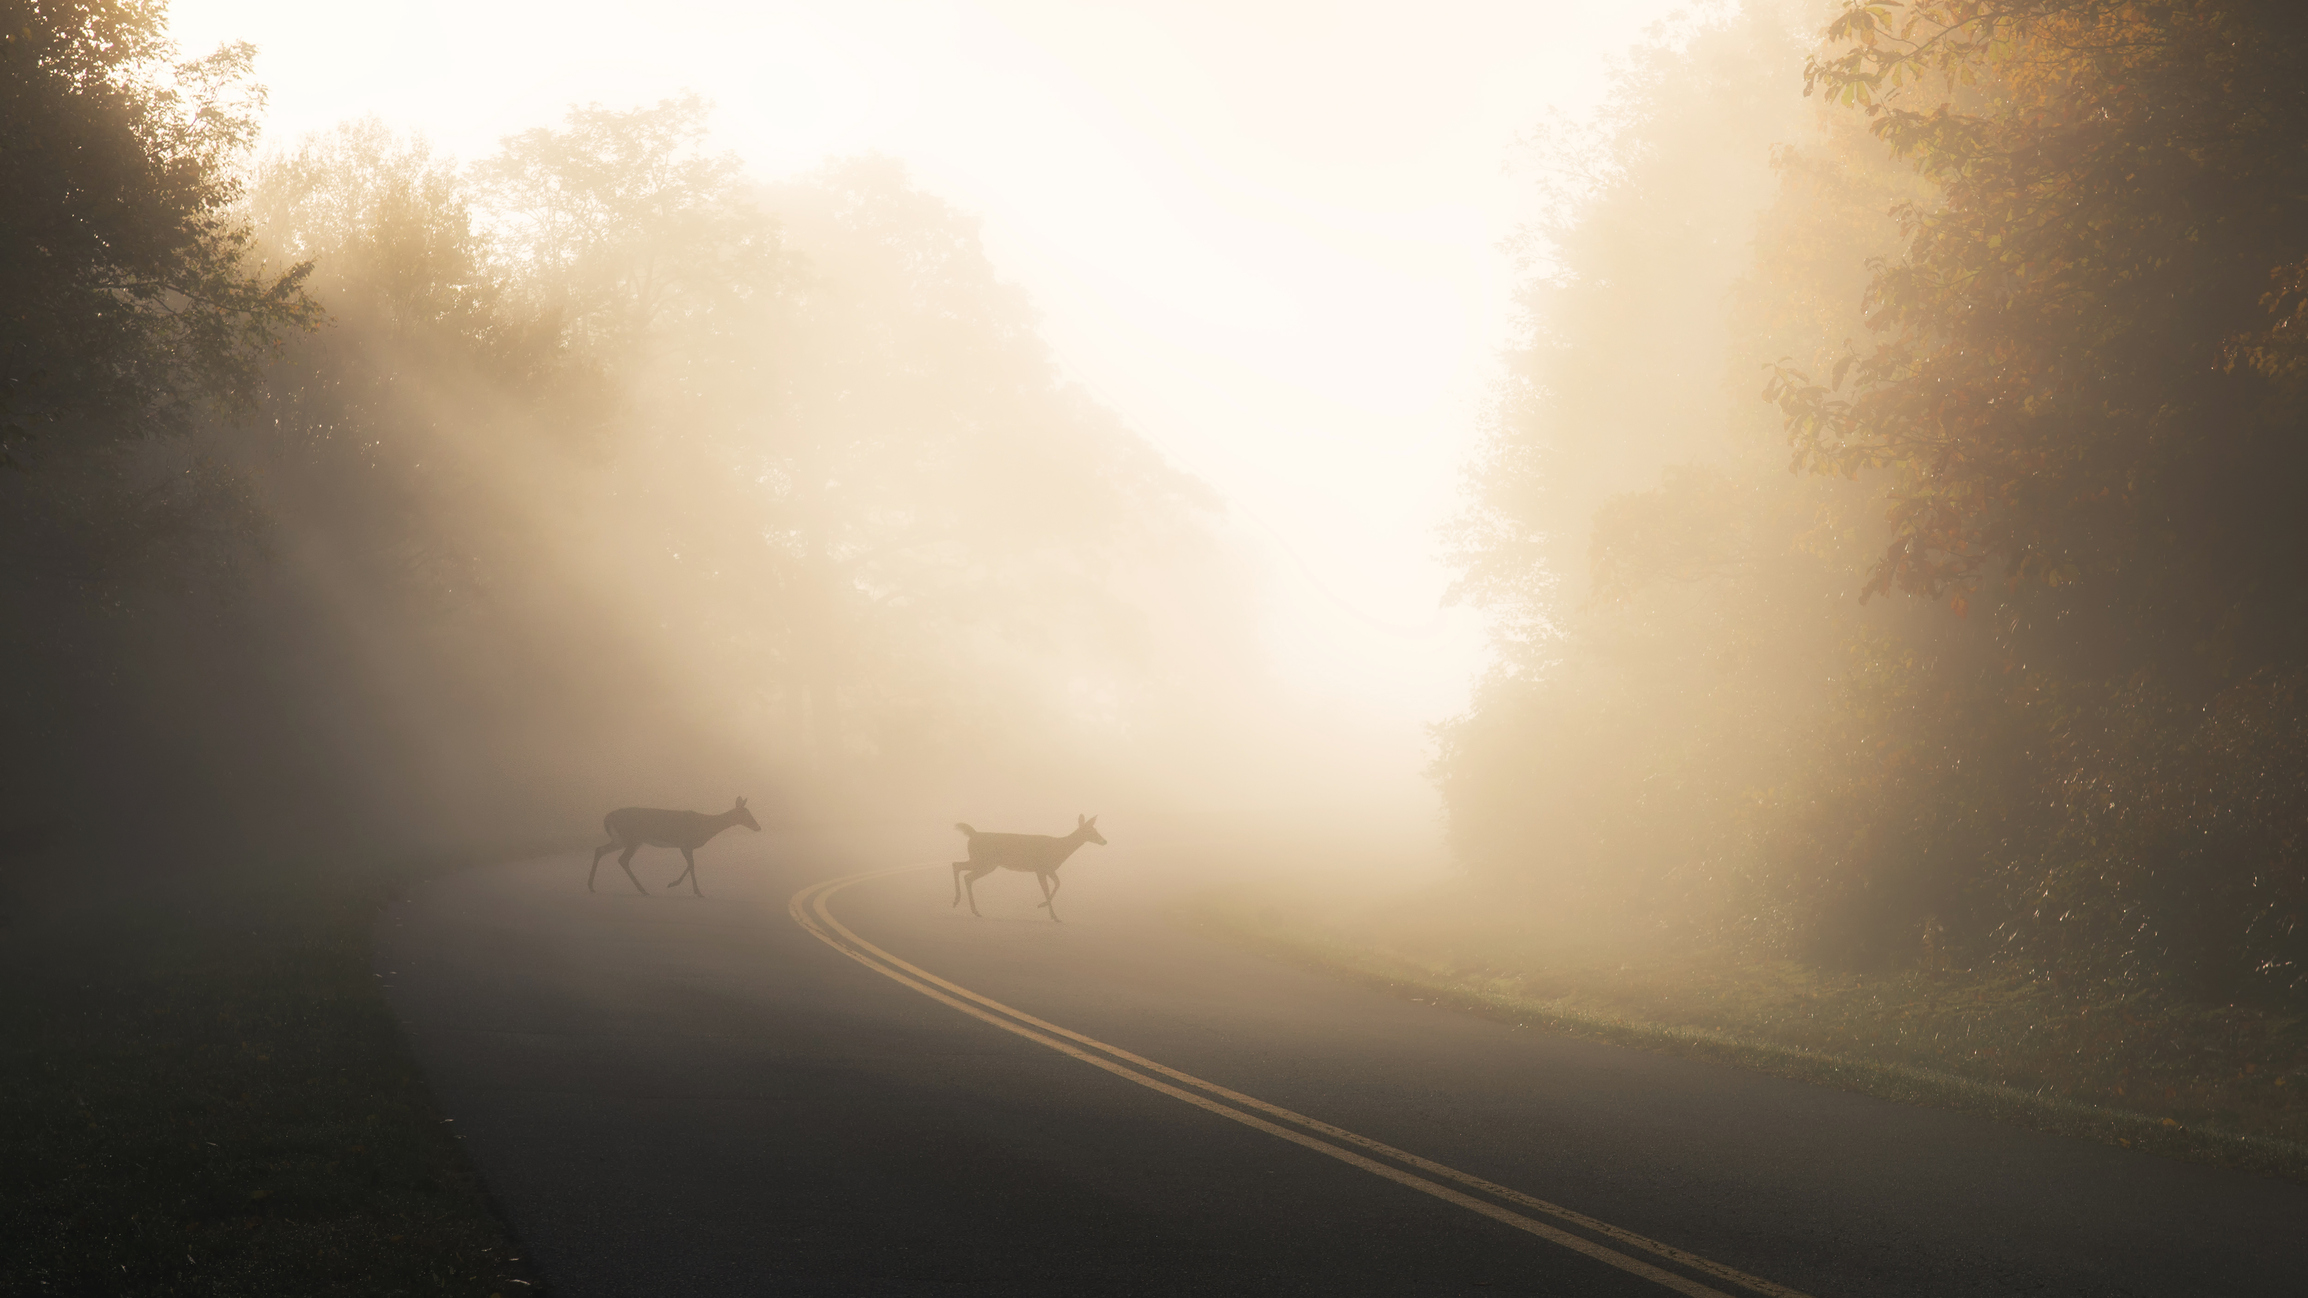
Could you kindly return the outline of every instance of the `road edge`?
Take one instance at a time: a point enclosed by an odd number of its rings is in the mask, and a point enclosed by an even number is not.
[[[1382,952],[1253,923],[1208,905],[1190,904],[1179,909],[1177,920],[1208,937],[1291,964],[1400,995],[1416,991],[1438,1003],[1523,1027],[1638,1049],[1730,1064],[1775,1076],[1913,1105],[1954,1110],[2020,1127],[2308,1184],[2308,1147],[2270,1137],[2241,1134],[2046,1096],[1911,1066],[1887,1064],[1749,1039],[1719,1031],[1596,1014],[1565,1005],[1515,997],[1444,978]]]

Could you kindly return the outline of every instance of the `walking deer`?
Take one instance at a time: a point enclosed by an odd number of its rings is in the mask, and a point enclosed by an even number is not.
[[[588,878],[588,891],[593,891],[599,863],[605,854],[622,847],[618,862],[638,890],[647,895],[629,864],[640,846],[674,847],[681,851],[688,868],[667,885],[670,890],[687,877],[695,895],[702,896],[695,874],[694,850],[735,824],[758,832],[760,827],[746,806],[746,799],[739,797],[732,810],[712,816],[697,812],[634,807],[621,808],[606,814],[603,824],[611,840],[597,849]]]
[[[1005,833],[982,833],[963,822],[954,827],[967,838],[969,860],[951,863],[955,884],[954,905],[960,905],[966,886],[973,915],[980,915],[974,899],[974,882],[998,868],[1036,874],[1046,898],[1039,908],[1050,909],[1050,918],[1055,922],[1054,898],[1061,884],[1056,871],[1084,843],[1107,844],[1096,828],[1096,818],[1078,816],[1076,830],[1062,837]]]

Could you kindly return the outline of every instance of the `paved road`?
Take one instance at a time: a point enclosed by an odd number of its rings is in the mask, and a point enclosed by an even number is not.
[[[787,902],[810,883],[892,861],[767,833],[719,840],[699,854],[706,899],[583,891],[584,857],[526,861],[438,880],[379,920],[378,964],[445,1108],[556,1295],[1191,1293],[1664,1295],[1663,1284],[965,1016],[836,951],[795,923]],[[951,909],[944,872],[899,874],[845,888],[829,911],[865,942],[987,998],[1178,1070],[1807,1295],[2300,1293],[2308,1189],[1762,1076],[1734,1068],[1558,1038],[1356,987],[1239,952],[1168,925],[1152,857],[1088,849],[1069,866],[1060,926],[1040,918],[1031,877],[1002,874],[980,884],[983,921]],[[1750,1292],[1582,1227],[1567,1230],[1687,1287]],[[637,870],[654,891],[680,867],[665,853]]]

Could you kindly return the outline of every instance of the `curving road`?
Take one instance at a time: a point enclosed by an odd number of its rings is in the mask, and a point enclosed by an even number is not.
[[[1401,999],[1244,954],[1168,925],[1156,855],[1086,852],[1067,867],[1061,925],[1042,919],[1032,878],[1004,873],[979,883],[982,921],[951,909],[944,869],[894,871],[852,847],[767,834],[720,840],[699,853],[706,898],[583,891],[584,855],[495,866],[433,882],[379,918],[377,968],[447,1111],[555,1295],[1186,1293],[1665,1295],[2257,1294],[2295,1291],[2308,1232],[2308,1188],[1684,1060],[1560,1038]],[[654,891],[680,864],[644,857],[635,868]]]

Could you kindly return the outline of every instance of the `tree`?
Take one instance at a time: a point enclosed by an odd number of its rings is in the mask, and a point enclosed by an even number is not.
[[[474,461],[520,440],[514,408],[545,415],[599,390],[584,367],[567,365],[557,321],[545,321],[513,288],[497,253],[474,218],[472,191],[461,170],[418,138],[402,136],[374,118],[340,125],[262,161],[248,199],[254,227],[266,253],[312,265],[306,287],[328,312],[327,327],[292,341],[268,372],[257,411],[261,435],[231,440],[234,457],[265,483],[269,509],[315,545],[326,542],[347,568],[380,567],[382,586],[421,590],[430,600],[467,601],[489,585],[506,529],[480,493]]]
[[[1888,485],[1888,535],[1860,589],[1944,599],[1961,618],[1919,619],[1858,655],[1833,726],[1824,731],[1806,879],[1869,882],[1867,859],[1907,858],[1940,896],[1962,895],[1972,949],[2032,966],[2123,979],[2170,979],[2217,998],[2308,992],[2308,871],[2292,792],[2304,783],[2301,690],[2308,677],[2308,527],[2296,507],[2308,470],[2296,327],[2308,228],[2308,105],[2294,71],[2308,45],[2308,16],[2294,6],[2223,0],[2134,5],[2110,0],[1922,1],[1845,7],[1809,68],[1812,85],[1865,112],[1871,131],[1930,188],[1897,208],[1905,247],[1873,264],[1864,299],[1875,340],[1834,362],[1824,383],[1787,364],[1771,384],[1800,468]]]
[[[2061,656],[2083,670],[2189,672],[2207,684],[2308,653],[2308,530],[2296,503],[2308,486],[2308,407],[2280,380],[2308,233],[2308,99],[2296,72],[2308,53],[2308,9],[2246,0],[2144,4],[2105,0],[1932,0],[1864,5],[1853,0],[1827,32],[1835,48],[1811,62],[1810,84],[1869,113],[1872,131],[1934,187],[1930,200],[1903,205],[1904,252],[1876,264],[1866,296],[1875,343],[1847,354],[1824,384],[1791,366],[1773,384],[1801,468],[1832,473],[1888,472],[1891,535],[1864,588],[1947,598],[1960,612],[2000,577],[2016,657]]]
[[[775,227],[750,209],[739,182],[740,162],[732,155],[703,152],[708,103],[693,93],[641,108],[612,111],[597,104],[570,109],[562,129],[538,127],[505,139],[498,154],[474,168],[490,211],[506,232],[506,248],[547,308],[563,313],[578,343],[608,350],[640,344],[669,313],[699,308],[727,294],[773,287],[778,269]]]
[[[635,472],[668,475],[667,487],[723,502],[651,520],[665,552],[722,556],[685,577],[723,587],[719,619],[756,646],[756,664],[773,664],[793,728],[811,733],[822,758],[849,751],[924,762],[1011,734],[1048,736],[1066,702],[1052,682],[1088,677],[1137,684],[1151,674],[1137,647],[1170,639],[1142,596],[1182,574],[1212,575],[1208,490],[1172,469],[1114,417],[1059,381],[1024,295],[998,278],[969,216],[921,189],[890,159],[851,159],[758,195],[792,243],[776,295],[708,304],[668,323],[648,383],[649,463]]]
[[[1793,87],[1809,35],[1779,7],[1713,14],[1638,51],[1621,70],[1598,129],[1556,133],[1545,157],[1551,174],[1570,176],[1533,238],[1525,339],[1510,353],[1482,459],[1469,470],[1471,506],[1453,533],[1461,576],[1454,593],[1492,613],[1498,666],[1465,715],[1439,728],[1435,774],[1450,812],[1453,847],[1479,875],[1533,885],[1595,927],[1702,923],[1749,856],[1741,818],[1788,766],[1789,731],[1818,710],[1818,700],[1789,692],[1787,677],[1813,673],[1826,645],[1818,561],[1795,544],[1820,507],[1818,484],[1792,482],[1768,451],[1752,394],[1759,336],[1787,345],[1848,308],[1807,313],[1779,289],[1752,284],[1758,235],[1775,234],[1773,145],[1814,134]],[[1873,226],[1812,222],[1798,233],[1815,251],[1864,247]]]
[[[0,224],[0,464],[22,465],[18,449],[34,434],[59,431],[84,440],[181,430],[203,400],[243,406],[251,399],[260,361],[285,331],[312,324],[317,312],[299,289],[306,267],[270,274],[252,268],[247,227],[234,210],[242,190],[233,168],[254,137],[263,91],[249,82],[253,46],[232,43],[203,58],[176,62],[160,0],[0,0]]]

